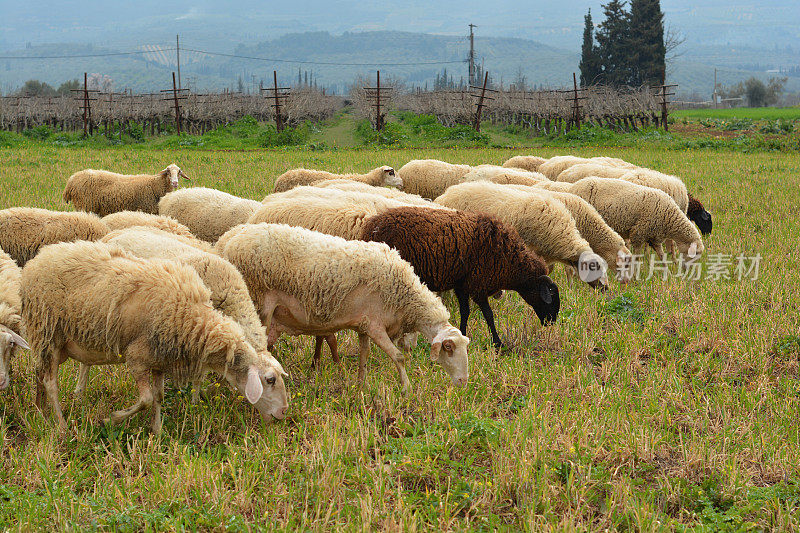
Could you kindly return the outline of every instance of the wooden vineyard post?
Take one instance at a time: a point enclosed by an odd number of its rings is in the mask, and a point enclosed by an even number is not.
[[[380,72],[378,69],[376,79],[377,82],[375,87],[365,87],[364,89],[366,98],[370,101],[375,102],[370,106],[375,108],[376,117],[375,118],[375,130],[379,132],[383,129],[384,124],[382,108],[385,108],[390,95],[386,94],[384,92],[388,93],[393,90],[393,87],[389,87],[381,86],[380,76]]]
[[[275,109],[275,113],[276,131],[279,132],[283,131],[284,127],[284,122],[281,107],[281,98],[288,99],[290,88],[288,87],[278,87],[277,80],[277,71],[273,71],[273,88],[264,88],[260,90],[262,91],[272,92],[272,95],[267,95],[267,98],[272,98],[274,103],[270,105]]]
[[[668,104],[670,103],[667,99],[667,97],[675,95],[675,92],[666,92],[679,85],[675,84],[663,84],[659,86],[654,86],[651,88],[659,90],[661,99],[659,103],[661,108],[661,124],[665,131],[668,131]]]
[[[581,118],[579,101],[578,92],[578,88],[576,79],[576,75],[573,71],[574,96],[573,107],[573,118],[575,122],[577,128],[580,129],[581,125]]]
[[[161,93],[167,93],[171,92],[173,96],[166,95],[164,100],[172,100],[174,106],[176,130],[179,137],[181,134],[181,117],[179,101],[187,98],[186,93],[189,89],[178,89],[176,82],[176,75],[174,71],[172,73],[172,89],[161,90]]]
[[[494,98],[486,96],[486,91],[495,92],[499,92],[492,89],[487,89],[488,81],[488,70],[485,74],[483,84],[481,87],[473,86],[469,86],[473,89],[480,89],[480,94],[471,93],[471,95],[478,98],[475,117],[473,122],[473,126],[476,132],[480,132],[481,124],[482,112],[485,105],[485,100],[491,100]]]
[[[71,92],[78,93],[76,96],[81,103],[83,126],[83,136],[86,137],[92,133],[92,124],[91,101],[97,100],[90,95],[100,92],[97,90],[88,90],[88,73],[84,72],[84,87],[81,89],[72,89]]]

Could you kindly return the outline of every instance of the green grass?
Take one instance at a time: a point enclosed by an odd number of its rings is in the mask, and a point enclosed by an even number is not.
[[[761,108],[745,108],[723,109],[696,109],[676,110],[670,111],[670,116],[677,118],[692,118],[697,119],[706,118],[729,119],[733,118],[759,120],[800,120],[800,107],[779,108],[773,107],[765,107]]]
[[[795,212],[800,190],[800,162],[796,154],[632,147],[538,148],[537,154],[610,155],[680,175],[714,215],[714,233],[705,239],[708,254],[762,254],[761,275],[757,281],[652,279],[596,292],[567,278],[559,267],[553,275],[561,290],[562,311],[556,324],[544,329],[514,293],[493,304],[500,334],[514,347],[509,353],[493,353],[485,324],[476,309],[470,318],[470,383],[463,389],[452,388],[444,371],[432,365],[422,342],[407,364],[413,391],[403,398],[389,357],[373,350],[365,388],[356,388],[357,342],[353,334],[340,334],[342,365],[325,360],[317,372],[308,370],[312,347],[307,338],[286,338],[274,350],[289,372],[290,412],[286,421],[265,426],[251,407],[224,387],[197,406],[190,405],[188,391],[167,386],[162,436],[149,435],[147,413],[107,429],[98,423],[112,411],[133,403],[137,393],[124,368],[95,369],[84,399],[72,397],[77,365],[64,364],[59,381],[66,417],[75,425],[67,436],[59,436],[49,415],[33,409],[33,360],[24,353],[15,362],[14,387],[0,395],[0,529],[25,530],[289,530],[546,530],[798,530],[800,497],[800,397],[798,393],[800,342],[800,223]],[[66,148],[39,145],[0,150],[0,207],[25,204],[66,210],[59,195],[70,173],[88,167],[130,172],[151,171],[176,161],[199,184],[258,199],[270,192],[275,177],[294,165],[353,172],[428,157],[463,163],[500,163],[518,150],[484,148],[466,149],[215,151],[198,148]],[[458,307],[446,297],[455,322]]]

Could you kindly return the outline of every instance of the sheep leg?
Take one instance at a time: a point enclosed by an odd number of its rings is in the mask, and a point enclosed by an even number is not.
[[[50,403],[53,409],[53,413],[60,430],[64,433],[68,428],[65,418],[64,418],[58,394],[58,372],[61,361],[61,355],[59,352],[56,356],[51,358],[49,367],[44,369],[42,380],[43,385]]]
[[[134,405],[127,409],[119,410],[112,413],[105,422],[115,424],[123,421],[144,409],[148,409],[153,405],[154,399],[153,388],[150,381],[150,372],[142,368],[132,368],[130,373],[134,376],[139,392],[139,399]]]
[[[325,340],[331,352],[333,363],[340,363],[340,358],[338,352],[338,347],[337,340],[335,334],[325,336]]]
[[[153,403],[153,409],[151,425],[151,432],[156,435],[160,434],[162,427],[161,407],[164,397],[164,377],[163,373],[152,373],[154,394]]]
[[[460,323],[460,330],[462,335],[466,335],[468,321],[470,310],[469,296],[463,288],[458,288],[453,290],[457,297],[459,305]]]
[[[86,388],[88,381],[90,369],[90,365],[83,363],[81,363],[78,376],[76,385],[73,393],[77,396],[82,396]]]
[[[402,352],[394,345],[383,327],[370,326],[368,333],[369,337],[383,350],[386,352],[393,361],[398,371],[402,388],[403,394],[408,394],[410,387],[410,381],[407,375],[404,365],[405,358]]]
[[[315,345],[313,357],[311,365],[312,370],[316,368],[319,363],[321,357],[321,353],[323,348],[323,336],[315,336]]]
[[[493,312],[488,301],[485,297],[479,300],[475,300],[480,309],[489,328],[492,337],[493,345],[498,349],[502,349],[504,346],[496,330]]]
[[[651,248],[653,249],[659,259],[663,259],[664,255],[664,248],[662,243],[655,243],[657,244],[650,243]]]
[[[360,387],[365,381],[365,369],[370,350],[370,337],[366,334],[360,333],[358,334],[359,346],[359,358],[358,381]]]

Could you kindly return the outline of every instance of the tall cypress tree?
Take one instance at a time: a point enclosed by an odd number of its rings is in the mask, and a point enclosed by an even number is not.
[[[665,59],[666,51],[664,41],[664,22],[659,0],[631,0],[630,24],[631,28],[631,63],[633,75],[631,81],[633,85],[660,85],[665,74]]]
[[[605,20],[599,26],[596,35],[598,43],[600,60],[602,65],[603,79],[604,83],[617,87],[627,85],[633,82],[631,74],[630,59],[632,49],[630,39],[631,30],[630,15],[625,9],[625,1],[613,0],[607,4],[603,5]]]
[[[584,87],[601,82],[601,67],[598,48],[594,45],[594,30],[590,8],[585,18],[585,23],[581,58],[579,66],[580,70],[580,85]]]

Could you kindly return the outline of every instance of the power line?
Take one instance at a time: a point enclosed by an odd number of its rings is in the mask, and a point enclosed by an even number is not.
[[[184,47],[183,51],[215,56],[251,60],[267,62],[338,66],[405,66],[459,64],[466,60],[436,61],[400,62],[343,62],[299,60],[271,58],[209,51]],[[114,52],[95,54],[61,55],[35,56],[0,56],[0,60],[16,59],[20,60],[31,59],[74,59],[151,54],[161,52],[177,51],[177,47],[159,47],[151,50],[141,50],[126,52]]]
[[[106,57],[113,56],[123,56],[143,54],[150,54],[165,51],[171,51],[176,49],[174,47],[166,48],[160,47],[153,50],[145,50],[125,52],[114,52],[95,54],[65,55],[37,56],[0,56],[0,60],[15,59],[61,59],[84,58]]]
[[[363,63],[347,62],[312,61],[304,60],[295,60],[271,58],[214,52],[188,48],[182,50],[216,56],[271,62],[286,63],[307,64],[341,66],[403,66],[430,65],[449,64],[464,63],[466,60],[438,61],[434,61],[426,62],[422,61],[414,62],[367,62]]]

